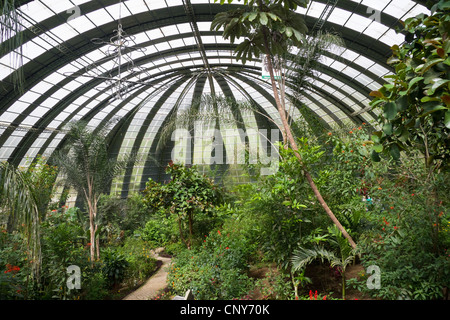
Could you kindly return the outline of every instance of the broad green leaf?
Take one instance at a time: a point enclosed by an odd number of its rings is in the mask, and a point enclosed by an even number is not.
[[[408,98],[407,96],[403,96],[396,100],[396,103],[397,109],[399,112],[404,111],[408,108],[409,104],[408,103]]]
[[[271,12],[267,12],[266,14],[273,20],[275,21],[279,20],[279,17],[275,14]]]
[[[444,61],[445,60],[441,58],[438,58],[430,60],[424,64],[420,71],[421,71],[422,74],[429,70],[430,68],[439,63]]]
[[[415,78],[414,78],[410,81],[408,85],[408,89],[407,92],[410,92],[411,89],[415,84],[424,79],[424,77],[417,77]]]
[[[292,36],[293,32],[291,27],[286,27],[285,33],[288,38],[290,38]]]
[[[303,34],[297,30],[293,28],[292,30],[296,39],[299,41],[302,41],[304,38]]]
[[[371,140],[376,144],[379,144],[380,143],[380,139],[379,136],[378,136],[374,134],[371,136]]]
[[[387,123],[383,125],[382,131],[388,136],[392,135],[393,131],[393,128],[391,123]]]
[[[380,162],[381,160],[380,155],[379,157],[379,153],[378,153],[373,150],[371,154],[371,159],[375,162]]]
[[[257,17],[257,13],[255,12],[251,12],[248,16],[248,20],[251,21],[252,21]]]
[[[397,144],[394,144],[390,145],[390,147],[389,151],[393,159],[398,160],[400,157],[400,152],[399,148]]]
[[[444,79],[440,79],[436,81],[435,81],[432,86],[427,92],[429,95],[433,95],[436,90],[440,88],[440,87],[449,83],[450,83],[450,80]]]
[[[393,120],[397,114],[397,110],[396,105],[394,102],[389,102],[384,105],[384,117],[389,120]]]
[[[383,150],[383,145],[379,144],[375,144],[374,146],[373,144],[373,150],[378,153],[382,152]]]
[[[399,140],[403,142],[407,142],[409,139],[409,131],[405,128],[404,127],[401,134],[398,138]]]
[[[422,117],[429,114],[440,110],[443,110],[448,109],[445,106],[441,105],[439,101],[433,101],[425,103],[421,106],[423,106],[424,111],[421,115]]]
[[[450,129],[450,110],[445,113],[444,121],[444,125],[449,129]]]
[[[268,18],[265,12],[260,12],[260,23],[263,25],[267,25],[268,21]]]
[[[394,56],[391,56],[389,59],[388,57],[387,64],[394,64],[402,61],[398,58]]]

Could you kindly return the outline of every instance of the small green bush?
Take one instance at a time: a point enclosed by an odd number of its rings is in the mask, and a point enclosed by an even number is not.
[[[126,259],[127,263],[127,269],[124,276],[125,281],[133,284],[137,282],[141,282],[148,278],[155,270],[157,266],[156,260],[152,255],[151,251],[152,247],[151,243],[149,243],[140,238],[135,236],[131,236],[126,239],[123,245],[116,250]]]
[[[117,287],[125,277],[126,270],[130,266],[127,260],[123,254],[114,249],[108,248],[102,252],[102,273],[106,278],[110,287]]]
[[[222,229],[215,230],[204,236],[203,244],[190,250],[185,250],[177,255],[171,267],[168,278],[169,288],[178,294],[183,295],[188,289],[192,290],[196,299],[205,299],[209,300],[222,299],[230,299],[239,298],[245,295],[254,286],[254,281],[247,274],[249,267],[249,261],[254,253],[255,247],[244,234],[239,232],[238,223],[234,221]]]

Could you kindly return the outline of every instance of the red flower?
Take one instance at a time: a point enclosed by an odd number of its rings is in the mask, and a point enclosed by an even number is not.
[[[219,231],[218,229],[218,234],[221,235],[220,229]]]
[[[315,292],[313,297],[313,294],[311,289],[309,293],[310,299],[311,300],[316,300],[317,298],[317,289]]]
[[[16,266],[12,266],[11,264],[8,264],[6,265],[7,269],[4,273],[6,273],[4,274],[11,272],[18,273],[16,272],[20,271],[20,267]]]
[[[227,246],[226,249],[227,250],[230,248]]]

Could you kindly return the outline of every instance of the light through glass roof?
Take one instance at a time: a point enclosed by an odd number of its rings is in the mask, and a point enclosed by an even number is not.
[[[279,121],[268,81],[261,79],[261,61],[249,61],[244,65],[233,58],[233,46],[218,33],[209,30],[216,13],[229,9],[228,5],[221,6],[212,0],[109,0],[99,1],[77,0],[36,0],[32,1],[18,1],[24,38],[23,52],[24,92],[15,91],[12,82],[14,51],[0,56],[0,161],[6,160],[21,166],[38,154],[49,155],[64,142],[64,127],[70,121],[81,119],[88,121],[93,128],[111,119],[119,119],[112,130],[113,152],[117,154],[133,150],[147,156],[147,164],[140,164],[116,181],[113,190],[117,191],[139,189],[149,177],[161,177],[161,170],[150,170],[146,166],[155,155],[162,159],[167,156],[167,150],[157,155],[157,140],[172,113],[189,108],[196,99],[211,92],[238,100],[252,100],[260,106],[261,112],[275,121]],[[321,29],[342,35],[346,47],[335,48],[323,54],[301,102],[328,126],[348,121],[356,123],[372,121],[377,115],[369,109],[368,93],[379,88],[385,81],[383,77],[391,72],[386,60],[390,55],[390,46],[403,43],[404,37],[395,31],[401,20],[428,11],[421,1],[401,0],[313,0],[307,7],[297,10],[311,30]],[[120,24],[128,37],[128,47],[121,54],[119,64],[110,48]],[[255,125],[262,120],[256,114],[245,123]],[[292,110],[291,115],[295,119],[302,116],[298,110]],[[113,90],[120,79],[120,97]]]

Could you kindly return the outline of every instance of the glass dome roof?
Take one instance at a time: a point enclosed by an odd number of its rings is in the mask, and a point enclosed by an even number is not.
[[[65,133],[64,128],[68,122],[81,119],[96,127],[112,119],[118,119],[110,129],[111,153],[135,151],[148,156],[147,161],[136,165],[115,183],[113,189],[126,195],[128,191],[142,188],[149,177],[158,177],[162,171],[149,165],[151,157],[169,160],[170,154],[157,149],[158,138],[171,115],[186,109],[198,98],[209,93],[257,103],[266,117],[279,121],[269,82],[261,78],[261,61],[248,61],[245,65],[234,59],[233,50],[238,43],[232,45],[218,33],[209,29],[216,14],[237,5],[220,5],[211,0],[106,0],[98,1],[76,0],[36,0],[32,1],[16,1],[21,19],[24,43],[21,50],[25,81],[23,93],[14,89],[13,78],[15,70],[12,60],[19,48],[0,57],[0,161],[9,161],[19,166],[40,154],[48,156],[64,142]],[[310,30],[332,31],[342,36],[346,47],[335,48],[323,54],[318,67],[309,81],[311,85],[303,96],[303,104],[323,121],[324,125],[340,124],[347,121],[357,124],[364,122],[369,123],[378,116],[369,107],[369,93],[380,88],[391,69],[386,62],[391,53],[390,46],[404,42],[404,35],[395,31],[406,18],[428,12],[423,1],[401,0],[313,0],[307,7],[298,10]],[[255,114],[247,121],[259,124],[265,118]],[[125,41],[123,50],[117,50],[116,41],[118,36]],[[299,116],[299,110],[294,110],[290,116],[294,118]],[[11,41],[5,37],[2,42]]]

